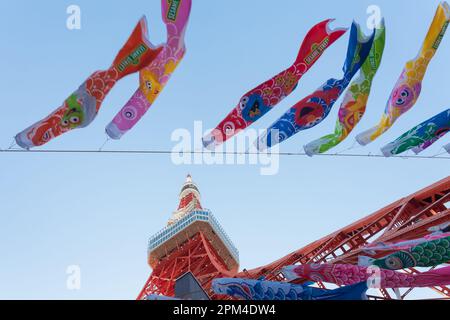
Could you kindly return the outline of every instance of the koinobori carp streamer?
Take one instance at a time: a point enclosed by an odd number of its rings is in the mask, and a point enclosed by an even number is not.
[[[407,62],[389,98],[387,105],[379,123],[374,127],[360,134],[355,138],[360,145],[366,145],[375,140],[390,128],[399,117],[411,109],[417,101],[421,92],[422,86],[422,82],[430,62],[434,56],[444,36],[450,21],[450,9],[447,3],[443,2],[438,7],[435,15],[418,56],[414,59]]]
[[[412,151],[416,154],[418,154],[432,146],[434,143],[438,141],[450,131],[450,123],[447,129],[443,127],[440,128],[437,133],[434,137],[424,142],[418,146],[413,148]],[[450,153],[450,145],[442,147],[446,150],[446,151]]]
[[[192,0],[174,1],[162,0],[162,17],[167,29],[167,40],[158,56],[150,64],[140,71],[140,86],[134,94],[106,128],[106,132],[109,137],[113,139],[120,139],[127,132],[135,126],[149,109],[155,101],[164,88],[185,54],[186,50],[184,39],[190,14],[192,4]]]
[[[218,126],[209,134],[203,138],[203,145],[209,149],[214,149],[214,147],[221,144],[231,137],[248,127],[262,117],[281,101],[295,90],[301,77],[307,72],[330,46],[346,32],[346,29],[341,29],[331,30],[328,25],[334,20],[330,19],[322,22],[314,26],[307,34],[302,44],[294,64],[287,69],[243,95],[238,104]]]
[[[450,109],[446,110],[416,126],[405,133],[394,141],[388,144],[381,149],[382,153],[387,157],[400,154],[411,149],[412,149],[417,153],[427,148],[450,131]]]
[[[371,90],[373,80],[381,63],[385,45],[385,30],[384,19],[376,29],[376,33],[374,41],[368,57],[361,67],[358,77],[351,83],[344,96],[343,101],[340,107],[334,133],[322,137],[304,146],[305,153],[311,156],[315,154],[324,153],[344,141],[356,126],[364,115]]]
[[[445,267],[421,273],[414,274],[410,274],[384,269],[379,269],[347,264],[316,264],[296,265],[284,267],[282,271],[285,276],[289,281],[301,278],[310,280],[316,282],[324,282],[333,283],[339,285],[350,285],[373,279],[375,287],[382,288],[405,288],[441,286],[450,284],[450,267]]]
[[[450,237],[450,230],[443,229],[442,231],[436,232],[417,239],[407,240],[393,243],[377,242],[369,244],[363,247],[362,250],[367,253],[374,254],[379,251],[391,251],[404,250],[408,250],[413,247],[430,241],[441,239],[448,237]]]
[[[44,119],[38,122],[16,135],[15,139],[17,144],[21,147],[27,149],[34,147],[43,145],[54,138],[71,130],[88,126],[95,118],[100,108],[105,97],[117,82],[117,81],[130,74],[137,72],[155,59],[160,52],[162,48],[156,48],[151,44],[147,38],[147,26],[145,16],[139,22],[123,47],[119,52],[110,68],[106,70],[94,72],[77,90],[68,97],[60,107]]]
[[[366,282],[362,282],[357,284],[340,288],[329,290],[282,282],[234,278],[217,278],[212,281],[212,288],[216,294],[227,295],[237,299],[254,301],[267,300],[293,301],[296,300],[363,300],[367,299],[366,292],[368,289]]]
[[[369,37],[364,36],[358,24],[353,22],[351,28],[347,54],[343,69],[344,74],[342,79],[336,79],[332,78],[326,81],[319,89],[296,104],[292,107],[268,129],[266,133],[259,138],[257,144],[258,150],[262,151],[286,140],[302,130],[310,129],[324,120],[328,115],[334,104],[349,84],[354,75],[356,74],[369,55],[374,40],[375,32]]]
[[[397,251],[383,258],[376,259],[364,256],[359,256],[358,264],[362,266],[367,266],[374,265],[384,269],[395,270],[414,267],[433,267],[450,262],[450,237],[440,239],[434,240],[422,243],[410,248],[411,249]]]

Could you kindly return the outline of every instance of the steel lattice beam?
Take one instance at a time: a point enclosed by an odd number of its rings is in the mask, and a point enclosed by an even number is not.
[[[358,256],[361,252],[361,247],[370,241],[396,241],[413,239],[426,235],[429,228],[450,221],[450,209],[445,206],[446,202],[450,202],[450,176],[414,194],[399,200],[372,214],[356,222],[302,248],[270,264],[250,270],[245,270],[236,276],[256,279],[264,276],[268,280],[282,280],[281,268],[288,265],[325,262],[334,263],[357,263]],[[446,287],[433,287],[432,289],[446,297],[450,297],[450,290]],[[382,297],[370,297],[374,299],[392,299],[386,290],[380,290]],[[418,272],[413,270],[405,272]]]

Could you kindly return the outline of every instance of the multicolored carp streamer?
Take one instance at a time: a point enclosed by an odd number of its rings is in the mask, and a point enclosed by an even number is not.
[[[371,37],[365,37],[357,23],[353,22],[352,24],[346,60],[343,69],[344,75],[342,79],[338,80],[333,78],[328,80],[316,91],[299,102],[291,108],[267,130],[266,134],[259,138],[257,144],[258,150],[262,151],[284,141],[299,132],[314,127],[326,118],[334,104],[349,84],[354,75],[356,74],[368,56],[372,46],[375,34],[374,31]]]
[[[378,259],[362,256],[359,257],[359,266],[367,266],[374,265],[384,269],[396,270],[413,267],[432,267],[444,264],[450,261],[450,237],[440,239],[426,242],[413,247],[407,250],[403,250],[395,252],[383,258]]]
[[[450,9],[447,3],[443,2],[439,6],[417,58],[407,62],[390,96],[384,113],[378,125],[360,134],[356,138],[357,142],[362,145],[366,145],[375,140],[390,128],[398,118],[412,108],[415,104],[421,92],[422,82],[429,64],[436,52],[447,29],[450,19]]]
[[[106,132],[109,137],[113,139],[120,139],[124,134],[135,126],[149,109],[157,98],[166,85],[178,65],[184,56],[186,51],[184,37],[190,14],[192,0],[185,0],[181,1],[173,0],[161,0],[162,4],[162,15],[167,31],[167,42],[163,46],[161,53],[150,64],[140,71],[140,86],[139,88],[106,128]]]
[[[441,138],[449,131],[450,131],[450,127],[449,126],[448,130],[442,129],[444,130],[440,130],[439,134],[435,135],[437,136],[433,138],[412,149],[415,154],[418,154],[425,150],[431,146]],[[449,154],[450,152],[450,145],[442,147],[448,152]]]
[[[450,284],[450,267],[446,267],[416,274],[408,274],[391,270],[370,268],[366,267],[347,264],[312,264],[308,265],[296,265],[283,268],[283,273],[288,280],[303,279],[308,279],[317,282],[324,282],[333,283],[339,285],[350,285],[369,280],[373,281],[374,287],[383,288],[401,288],[424,287],[440,286]]]
[[[443,228],[442,232],[437,232],[426,236],[421,238],[410,240],[393,243],[387,243],[381,242],[370,244],[364,247],[363,251],[369,254],[374,254],[378,251],[389,251],[408,250],[413,247],[420,245],[427,242],[441,239],[450,237],[450,230],[444,229]]]
[[[322,137],[304,146],[305,153],[311,156],[315,154],[323,153],[336,146],[340,143],[345,140],[362,118],[365,112],[367,103],[370,93],[373,80],[381,63],[385,45],[385,28],[383,19],[377,28],[374,41],[368,57],[361,67],[359,75],[350,85],[344,96],[343,100],[338,113],[338,117],[334,133]]]
[[[132,73],[137,72],[155,59],[160,52],[162,48],[154,48],[147,39],[147,25],[145,15],[139,22],[128,40],[116,57],[111,67],[107,70],[94,72],[77,90],[64,101],[63,105],[56,110],[44,119],[31,126],[15,136],[16,143],[21,147],[27,149],[45,144],[54,138],[73,129],[86,127],[93,121],[97,114],[105,97],[118,80]]]
[[[417,154],[428,147],[442,137],[448,132],[450,131],[450,109],[448,109],[421,123],[405,133],[394,141],[388,144],[381,149],[382,153],[387,157],[400,154],[413,148]]]
[[[302,44],[297,58],[292,66],[248,92],[241,98],[239,103],[217,127],[213,131],[203,138],[203,144],[205,148],[212,149],[224,142],[228,139],[246,128],[255,122],[263,116],[282,100],[294,91],[297,86],[300,79],[315,63],[322,55],[329,46],[330,46],[346,32],[346,29],[341,29],[331,30],[329,25],[334,19],[329,19],[314,26],[307,34]]]
[[[225,295],[244,300],[366,300],[367,283],[363,282],[353,285],[340,288],[333,290],[327,290],[318,288],[310,287],[282,282],[275,282],[259,280],[255,280],[232,278],[224,278],[220,279],[214,279],[212,283],[212,288],[216,294]]]

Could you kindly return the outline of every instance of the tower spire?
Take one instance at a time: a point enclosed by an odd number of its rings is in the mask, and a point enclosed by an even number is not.
[[[196,210],[202,210],[202,207],[200,201],[201,196],[197,185],[193,182],[191,174],[187,174],[186,180],[181,189],[179,196],[179,203],[178,208],[172,215],[168,222],[168,225],[172,225],[179,220],[184,216],[189,213]]]

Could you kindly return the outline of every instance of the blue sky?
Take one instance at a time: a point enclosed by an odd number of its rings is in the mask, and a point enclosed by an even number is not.
[[[263,177],[255,165],[225,166],[174,165],[169,155],[0,154],[0,298],[47,299],[135,299],[151,271],[146,262],[147,238],[163,228],[178,202],[178,193],[187,173],[191,173],[202,193],[202,205],[212,210],[240,251],[241,266],[249,269],[272,261],[448,175],[449,167],[447,160],[419,160],[316,157],[312,158],[297,157],[281,158],[279,174]],[[295,0],[203,1],[193,0],[192,14],[186,37],[188,52],[165,90],[143,120],[119,142],[109,142],[107,149],[171,149],[175,144],[169,139],[174,129],[181,128],[192,130],[194,121],[201,120],[205,127],[213,127],[235,106],[242,94],[290,65],[294,60],[303,37],[312,25],[327,18],[336,18],[335,27],[349,26],[353,18],[365,26],[367,6],[374,4],[379,5],[386,20],[387,38],[383,62],[375,80],[366,115],[352,134],[336,151],[351,147],[355,136],[378,121],[390,92],[407,60],[417,54],[439,1],[394,1],[299,1]],[[2,112],[0,120],[0,148],[7,148],[15,134],[53,110],[95,70],[107,68],[142,14],[148,16],[150,37],[155,45],[165,40],[165,29],[160,19],[160,0],[130,0],[125,3],[106,1],[18,1],[0,1],[0,37],[2,44],[0,54],[0,97]],[[367,147],[353,150],[362,153],[379,153],[379,148],[413,126],[447,108],[450,98],[448,86],[450,38],[447,34],[428,70],[420,99],[414,108],[402,117],[389,132]],[[137,88],[137,75],[132,75],[119,83],[106,99],[96,120],[87,128],[69,133],[53,141],[41,149],[98,149],[105,140],[104,128]],[[313,91],[329,78],[341,76],[348,39],[346,35],[331,47],[301,81],[297,90],[257,124],[254,128],[266,128],[289,107]],[[327,119],[317,127],[299,134],[282,145],[281,151],[300,151],[303,145],[333,130],[337,112],[337,104]],[[81,291],[66,290],[66,267],[78,264],[81,268]],[[68,30],[66,8],[72,4],[79,5],[82,13],[81,30]],[[423,153],[430,156],[438,153],[441,146],[450,141],[448,137]]]

